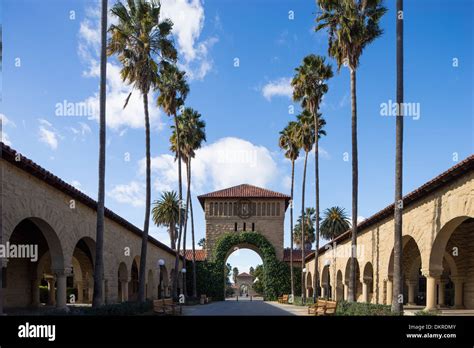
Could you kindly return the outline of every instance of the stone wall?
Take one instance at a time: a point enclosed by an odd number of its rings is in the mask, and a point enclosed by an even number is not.
[[[284,199],[264,200],[250,200],[257,205],[264,203],[274,203],[280,209],[274,213],[273,217],[270,211],[270,216],[257,216],[257,214],[245,219],[231,213],[224,216],[220,216],[210,215],[210,204],[218,202],[227,202],[233,204],[238,202],[234,200],[225,200],[207,199],[205,203],[206,237],[206,248],[207,256],[211,257],[213,248],[218,238],[225,233],[242,233],[244,224],[245,223],[247,233],[252,231],[252,224],[254,224],[254,231],[263,235],[274,247],[278,259],[283,260],[285,203]],[[235,225],[237,222],[237,231],[235,231]]]
[[[0,160],[3,187],[2,196],[2,243],[8,241],[16,226],[25,219],[33,218],[45,237],[53,256],[51,268],[68,272],[72,266],[73,253],[78,242],[84,238],[95,241],[96,235],[96,214],[94,210],[69,196],[41,180],[3,160]],[[139,257],[141,249],[141,236],[126,228],[113,219],[106,218],[105,223],[104,246],[104,273],[107,297],[106,302],[116,302],[118,291],[118,267],[122,262],[126,265],[129,278],[133,259]],[[147,266],[147,276],[151,270],[155,283],[159,276],[158,260],[163,259],[169,272],[174,268],[175,258],[174,254],[150,241],[148,245]],[[13,278],[5,292],[6,306],[24,306],[25,287],[19,273],[14,273],[18,275]],[[157,291],[157,285],[153,284],[153,298]],[[95,250],[91,250],[91,254],[95,255]],[[15,262],[10,263],[14,268]]]

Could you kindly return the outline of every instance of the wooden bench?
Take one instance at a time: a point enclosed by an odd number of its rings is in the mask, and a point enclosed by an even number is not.
[[[308,314],[313,314],[317,316],[335,315],[337,307],[337,302],[323,299],[318,299],[316,303],[317,304],[310,305],[308,308]]]
[[[289,295],[287,294],[282,295],[284,296],[278,297],[278,303],[282,303],[287,304],[289,303]]]
[[[165,314],[170,314],[174,315],[179,314],[177,313],[182,314],[182,309],[181,305],[174,302],[172,298],[167,298],[163,299],[155,300],[153,302],[153,308],[154,312]]]

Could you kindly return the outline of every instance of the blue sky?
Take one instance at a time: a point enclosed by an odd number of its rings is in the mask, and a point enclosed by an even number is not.
[[[289,194],[290,163],[286,161],[278,147],[278,132],[295,116],[288,113],[292,104],[298,114],[299,106],[290,99],[288,81],[306,54],[327,54],[327,33],[313,33],[316,6],[314,1],[275,1],[169,0],[163,2],[164,14],[175,22],[175,40],[180,56],[180,66],[187,71],[191,90],[186,104],[200,112],[207,123],[207,142],[196,158],[193,191],[198,194],[242,183],[251,183]],[[14,148],[94,198],[97,194],[98,124],[96,120],[98,24],[98,1],[87,0],[3,0],[2,5],[3,44],[2,99],[3,139]],[[405,1],[405,102],[419,103],[420,119],[407,118],[405,124],[404,191],[407,193],[473,153],[473,3],[468,0],[443,1],[437,0]],[[394,118],[381,116],[380,105],[395,99],[395,24],[394,1],[385,1],[388,11],[381,24],[385,34],[364,50],[357,74],[359,129],[359,215],[365,219],[392,202],[394,193]],[[143,113],[139,96],[136,92],[126,110],[122,110],[123,101],[130,90],[118,77],[119,65],[115,58],[110,58],[108,65],[108,104],[106,206],[141,228],[143,222],[143,167],[144,145]],[[321,110],[327,122],[327,136],[321,140],[322,151],[320,168],[322,209],[339,204],[350,212],[351,163],[342,158],[351,149],[349,75],[345,67],[331,79]],[[151,94],[153,175],[153,199],[157,199],[163,190],[176,189],[176,166],[168,149],[171,120],[155,106],[156,94]],[[91,112],[81,116],[56,116],[57,103],[86,101],[92,106]],[[256,263],[257,256],[242,251],[239,257],[232,256],[232,264],[243,270]],[[194,198],[197,238],[204,237],[205,229],[202,210]],[[307,205],[314,205],[313,161],[310,157],[307,191]],[[300,210],[302,163],[300,159],[296,171],[295,209]],[[151,234],[168,244],[167,231],[152,226]]]

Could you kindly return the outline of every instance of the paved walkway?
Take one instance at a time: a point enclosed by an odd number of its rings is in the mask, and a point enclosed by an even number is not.
[[[307,311],[306,307],[280,304],[276,302],[265,302],[262,300],[245,301],[226,300],[203,305],[187,306],[183,308],[183,315],[194,316],[282,316],[303,315],[307,315]]]

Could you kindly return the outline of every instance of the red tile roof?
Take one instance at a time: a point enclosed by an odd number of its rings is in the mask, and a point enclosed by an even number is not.
[[[425,197],[429,194],[443,187],[458,178],[470,172],[474,171],[474,154],[465,159],[416,189],[403,197],[403,203],[405,208],[408,206]],[[393,216],[394,212],[394,204],[391,204],[358,224],[358,234],[377,223],[389,217]],[[352,230],[348,230],[319,249],[319,253],[324,253],[332,243],[338,243],[350,238]],[[314,252],[305,257],[306,261],[308,261],[314,258]]]
[[[206,260],[206,254],[205,250],[200,249],[196,249],[195,252],[195,260],[198,261],[202,261]],[[192,261],[193,257],[193,253],[192,250],[185,250],[185,256],[186,260],[191,261]]]
[[[97,202],[74,187],[32,161],[8,146],[2,142],[0,142],[0,157],[11,164],[53,187],[70,196],[95,211],[97,210]],[[107,208],[105,208],[105,216],[135,234],[141,237],[143,232],[137,227]],[[166,245],[160,242],[149,235],[148,241],[158,247],[163,249],[171,254],[176,255],[175,251]],[[17,154],[21,156],[21,161],[16,161],[15,158]]]
[[[243,272],[239,274],[238,273],[237,277],[253,277],[253,276],[245,272]]]
[[[293,249],[293,262],[301,262],[302,254],[302,250],[300,249]],[[288,262],[290,262],[290,248],[285,248],[284,250],[283,261]],[[308,255],[314,252],[314,250],[305,250],[305,255]]]
[[[285,199],[286,204],[287,206],[291,197],[285,194],[273,191],[255,186],[247,184],[242,184],[240,185],[208,193],[198,196],[200,202],[202,207],[204,208],[204,200],[208,198],[278,198]]]

